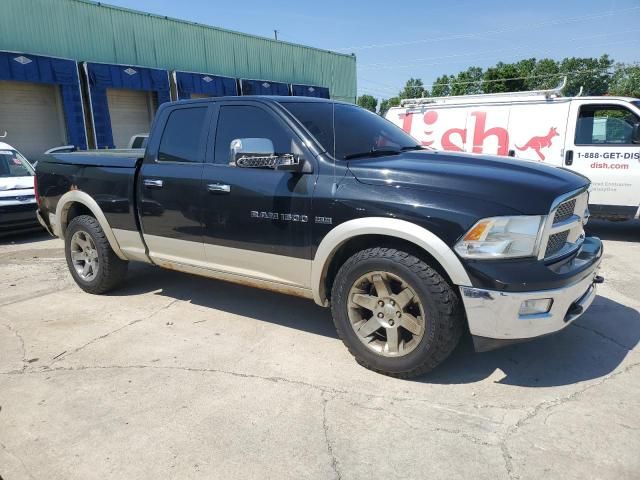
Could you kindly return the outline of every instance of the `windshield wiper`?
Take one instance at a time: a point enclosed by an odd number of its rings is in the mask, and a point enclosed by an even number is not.
[[[390,155],[395,155],[400,154],[402,150],[396,149],[371,149],[370,151],[350,154],[344,156],[345,161],[346,160],[365,157],[370,157]]]
[[[421,145],[416,145],[412,146],[406,146],[401,148],[401,151],[420,150],[422,150],[425,148]]]

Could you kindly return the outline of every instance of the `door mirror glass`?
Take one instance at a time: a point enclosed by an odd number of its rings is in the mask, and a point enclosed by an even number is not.
[[[281,154],[281,153],[276,154],[271,140],[266,138],[238,138],[231,141],[230,148],[230,164],[240,168],[268,168],[289,171],[301,171],[303,163],[298,155],[290,153]]]

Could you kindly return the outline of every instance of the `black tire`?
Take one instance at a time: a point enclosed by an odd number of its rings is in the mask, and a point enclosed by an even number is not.
[[[388,248],[371,248],[359,252],[350,257],[338,271],[332,289],[331,305],[333,318],[338,334],[355,359],[364,367],[389,376],[400,378],[408,378],[420,375],[430,371],[446,359],[458,344],[463,330],[464,317],[459,298],[450,284],[424,261],[408,253]],[[356,333],[349,317],[349,301],[348,294],[355,282],[365,274],[376,271],[384,271],[401,278],[410,286],[422,304],[425,316],[423,336],[412,351],[402,356],[390,357],[373,351],[362,342]]]
[[[86,292],[93,294],[103,294],[113,289],[124,280],[127,272],[128,262],[119,258],[112,249],[104,232],[97,220],[93,217],[88,215],[79,215],[72,220],[65,231],[65,255],[68,267],[76,283]],[[82,232],[92,238],[97,253],[98,267],[94,278],[89,281],[83,279],[77,271],[71,257],[71,240],[76,232]]]

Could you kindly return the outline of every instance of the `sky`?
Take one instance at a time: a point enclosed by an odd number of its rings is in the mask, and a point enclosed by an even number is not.
[[[441,74],[454,74],[471,66],[489,67],[499,61],[510,62],[530,57],[561,59],[568,56],[599,56],[607,52],[617,62],[631,63],[640,61],[640,0],[538,0],[534,1],[456,0],[427,1],[333,0],[288,2],[280,0],[245,0],[234,2],[222,2],[210,0],[107,0],[110,4],[272,38],[276,29],[280,40],[357,55],[358,93],[384,98],[396,95],[409,77],[420,78],[428,86]]]

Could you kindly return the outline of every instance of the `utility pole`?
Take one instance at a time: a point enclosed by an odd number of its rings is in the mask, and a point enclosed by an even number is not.
[[[274,35],[276,42],[278,39],[278,30],[275,30],[274,28]]]

